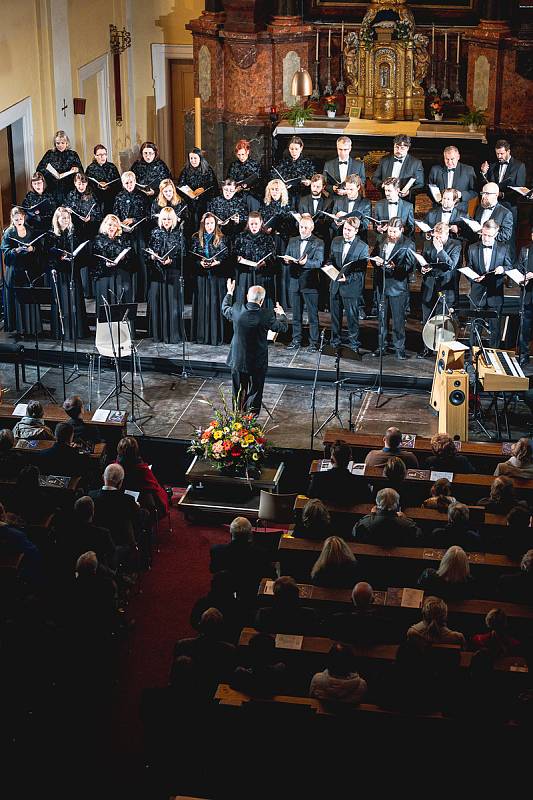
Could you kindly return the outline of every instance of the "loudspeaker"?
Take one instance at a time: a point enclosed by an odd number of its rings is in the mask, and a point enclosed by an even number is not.
[[[453,438],[458,437],[462,441],[468,441],[468,403],[469,377],[467,373],[453,372],[443,374],[442,379],[443,400],[439,409],[439,422],[438,429],[439,433],[447,433]]]
[[[436,353],[436,357],[430,403],[433,410],[440,411],[441,406],[446,403],[447,397],[444,377],[451,371],[464,371],[464,353],[470,348],[458,342],[453,341],[441,343]]]

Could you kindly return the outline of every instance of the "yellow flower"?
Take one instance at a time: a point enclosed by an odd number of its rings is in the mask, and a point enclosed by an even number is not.
[[[250,434],[247,434],[245,438],[245,442],[248,444],[250,444],[254,442],[255,440],[254,436]]]
[[[229,432],[229,427],[225,426],[223,429],[224,434],[228,434]]]
[[[259,459],[259,454],[257,453],[253,453],[252,455],[252,459],[256,461],[260,460]]]
[[[223,437],[223,432],[219,430],[216,430],[213,435],[213,438],[217,440]]]
[[[241,447],[243,448],[247,448],[249,445],[249,443],[243,440],[241,443]]]
[[[238,422],[237,422],[233,424],[233,429],[238,431],[239,430],[242,428],[242,424]]]

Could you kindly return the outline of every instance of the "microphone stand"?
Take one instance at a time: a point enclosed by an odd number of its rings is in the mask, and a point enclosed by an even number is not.
[[[312,413],[311,418],[311,429],[310,448],[312,451],[315,435],[316,400],[316,393],[318,377],[324,344],[325,330],[324,328],[321,333],[319,350],[317,356],[312,389],[311,408]]]
[[[66,383],[68,382],[65,377],[65,365],[64,342],[65,333],[64,322],[64,317],[58,290],[57,281],[57,272],[54,268],[51,272],[58,314],[60,333],[61,359],[62,369],[63,399],[66,400]]]
[[[184,242],[183,231],[184,221],[182,220],[179,226],[180,248],[180,265],[179,288],[180,310],[182,343],[181,356],[181,373],[176,376],[186,380],[194,375],[191,368],[187,369],[186,341],[185,326],[185,313],[184,290]]]
[[[479,359],[482,355],[485,361],[485,350],[479,330],[479,323],[484,323],[484,321],[479,319],[472,320],[472,334],[477,343],[478,347],[477,353],[473,355],[475,375],[474,384],[474,406],[472,422],[476,423],[489,440],[492,440],[492,436],[481,422],[482,413],[481,402],[479,399],[479,390],[480,386],[479,375]],[[497,419],[498,410],[496,409],[495,413]]]
[[[520,304],[519,325],[517,334],[517,338],[515,346],[515,351],[518,350],[519,360],[522,355],[521,350],[521,343],[524,320],[524,314],[525,300],[526,288],[525,273],[524,275],[524,281],[520,285],[520,290],[521,294],[520,299]],[[527,356],[530,354],[526,351],[525,355]]]
[[[115,391],[117,411],[120,411],[119,404],[119,388],[121,383],[121,379],[120,375],[116,349],[113,334],[111,316],[110,305],[104,295],[101,295],[103,302],[110,335],[110,339],[113,355],[115,366]],[[108,395],[100,405],[99,408],[105,403],[110,395]],[[120,331],[120,324],[118,328]]]
[[[71,307],[73,330],[74,364],[73,368],[66,381],[67,384],[79,378],[81,374],[78,366],[77,335],[78,312],[75,295],[74,272],[74,257],[73,236],[71,232],[69,236],[70,254],[70,267],[69,294]],[[84,296],[82,291],[82,298]]]

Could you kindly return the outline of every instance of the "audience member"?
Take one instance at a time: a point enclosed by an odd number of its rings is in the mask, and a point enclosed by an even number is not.
[[[387,461],[383,469],[383,475],[385,480],[382,483],[382,488],[392,488],[396,490],[400,496],[400,502],[402,498],[402,490],[407,488],[404,483],[407,473],[407,469],[403,460],[397,456],[391,456]]]
[[[504,552],[512,558],[519,560],[525,552],[533,547],[533,529],[531,526],[531,509],[521,506],[516,506],[507,514],[506,521],[506,526],[499,540],[495,542],[495,552]]]
[[[157,480],[150,467],[140,456],[138,441],[133,437],[124,437],[119,442],[117,448],[117,461],[124,470],[124,487],[129,490],[140,492],[139,501],[142,507],[149,509],[154,506],[159,520],[167,515],[169,510],[168,497],[165,490]]]
[[[208,594],[197,600],[191,612],[190,623],[198,631],[202,614],[209,608],[215,608],[222,613],[224,621],[224,629],[222,637],[225,641],[236,643],[242,628],[246,621],[246,610],[241,601],[235,597],[233,577],[230,572],[223,570],[214,574],[211,579],[211,586]]]
[[[357,583],[352,590],[352,601],[354,607],[352,611],[335,613],[327,620],[328,632],[329,637],[337,641],[353,643],[359,645],[367,645],[392,642],[396,641],[393,625],[383,606],[373,605],[374,595],[372,587],[369,583],[363,581]]]
[[[81,453],[73,444],[73,427],[68,423],[57,423],[55,431],[56,442],[50,447],[36,452],[31,456],[38,465],[42,474],[49,475],[58,475],[74,477],[85,476],[90,466],[88,456]]]
[[[476,471],[466,456],[459,452],[452,437],[445,433],[437,433],[431,438],[432,456],[428,457],[426,464],[432,470],[457,474],[470,474]]]
[[[201,615],[198,637],[180,639],[174,647],[174,663],[181,655],[191,658],[198,674],[199,682],[205,696],[212,696],[220,682],[228,682],[235,668],[236,658],[236,649],[234,645],[223,640],[224,620],[220,611],[215,608],[209,608]],[[170,684],[174,686],[177,676],[173,665],[170,678]]]
[[[384,438],[384,447],[380,450],[371,450],[367,455],[365,459],[365,465],[370,468],[374,468],[384,467],[391,456],[397,456],[403,460],[407,468],[416,468],[419,466],[417,456],[408,449],[401,449],[402,433],[397,427],[389,427],[386,432]]]
[[[331,518],[329,512],[321,500],[316,498],[308,500],[302,512],[301,523],[296,525],[293,532],[293,536],[297,537],[320,540],[324,539],[329,535],[331,526]]]
[[[472,638],[472,642],[475,648],[487,650],[494,659],[515,653],[520,650],[521,645],[520,641],[509,634],[508,627],[508,619],[506,614],[501,608],[493,608],[487,614],[485,618],[485,624],[487,629],[486,633],[475,634]]]
[[[287,690],[287,672],[286,665],[278,660],[274,637],[266,633],[256,633],[249,641],[247,652],[249,667],[238,666],[231,679],[231,684],[233,688],[253,697],[268,697],[282,693]]]
[[[454,544],[458,545],[468,552],[475,552],[483,549],[482,541],[478,532],[470,528],[469,522],[470,514],[469,508],[464,504],[456,502],[449,505],[447,510],[448,522],[444,527],[435,528],[432,533],[425,537],[429,545],[438,548],[445,549]]]
[[[505,574],[500,576],[498,586],[500,595],[505,599],[511,602],[524,603],[533,603],[533,548],[526,552],[522,558],[519,572],[510,574]]]
[[[453,545],[444,553],[438,569],[428,568],[423,571],[419,577],[417,585],[424,590],[426,595],[433,595],[449,600],[463,600],[471,596],[473,580],[470,574],[470,569],[467,555],[461,547]]]
[[[334,643],[329,651],[326,669],[315,674],[312,679],[309,690],[309,696],[322,701],[332,701],[359,704],[367,693],[367,683],[358,673],[355,669],[355,660],[350,646],[339,643]]]
[[[241,601],[247,604],[255,602],[259,583],[262,578],[275,576],[273,568],[266,556],[251,540],[252,528],[250,521],[244,517],[237,517],[231,522],[230,529],[231,540],[229,543],[213,545],[210,554],[211,558],[210,569],[213,574],[224,569],[232,575],[234,590]]]
[[[117,585],[108,570],[102,569],[93,550],[80,555],[76,563],[71,608],[67,610],[72,614],[73,624],[78,630],[82,639],[88,635],[86,643],[89,647],[95,638],[99,640],[106,639],[116,631],[119,625],[118,608],[118,596]]]
[[[0,479],[15,479],[24,463],[22,459],[22,454],[14,448],[14,436],[12,430],[3,428],[0,432]]]
[[[45,492],[40,483],[40,469],[34,465],[27,465],[21,469],[16,479],[16,483],[12,499],[9,505],[9,510],[19,516],[27,523],[41,524],[54,510],[54,504],[50,495]]]
[[[407,632],[407,639],[424,645],[431,644],[452,644],[460,645],[463,649],[466,643],[464,635],[460,632],[452,630],[447,627],[447,615],[448,611],[446,603],[440,598],[433,596],[428,596],[424,601],[422,608],[422,620],[409,628]]]
[[[320,631],[320,621],[316,611],[312,608],[306,607],[300,604],[299,587],[291,576],[281,576],[274,583],[272,607],[264,607],[259,609],[256,615],[255,624],[256,629],[271,633],[279,633],[309,635],[318,635]]]
[[[359,565],[350,549],[344,540],[336,536],[332,536],[324,541],[321,553],[311,571],[311,582],[315,585],[330,588],[350,588],[361,577]]]
[[[447,513],[449,506],[453,503],[457,503],[456,498],[451,495],[452,485],[448,478],[440,478],[431,486],[431,496],[422,502],[422,507],[424,508],[433,509],[442,513]]]
[[[518,505],[522,505],[515,493],[513,482],[511,478],[504,476],[496,477],[492,483],[489,497],[482,498],[477,501],[477,505],[485,507],[487,513],[499,515],[507,515],[511,509]]]
[[[496,476],[507,475],[505,476],[527,479],[533,479],[533,451],[530,441],[527,437],[523,437],[513,444],[511,448],[512,455],[507,461],[499,463],[496,468],[494,474]]]
[[[26,415],[19,420],[12,431],[16,439],[27,439],[54,440],[54,435],[51,429],[45,423],[43,417],[44,412],[42,404],[38,401],[32,400],[27,404]]]
[[[108,529],[94,525],[95,506],[93,499],[89,496],[84,496],[75,500],[73,515],[69,518],[65,539],[68,535],[68,544],[75,562],[82,553],[89,551],[95,551],[99,564],[106,566],[113,571],[118,565],[117,556],[117,549]]]
[[[35,544],[27,537],[26,533],[10,524],[3,504],[0,502],[0,556],[14,556],[21,554],[23,558],[18,569],[18,576],[27,583],[29,587],[35,589],[40,585],[44,577],[41,553]]]
[[[90,494],[94,502],[94,524],[101,528],[105,527],[109,530],[114,543],[118,549],[118,559],[125,568],[133,570],[137,566],[138,554],[138,548],[137,543],[141,537],[143,518],[140,508],[132,496],[125,494],[122,487],[124,478],[124,469],[118,464],[109,464],[104,471],[104,486],[99,490]]]
[[[67,398],[63,404],[63,408],[70,418],[68,423],[72,426],[74,433],[74,441],[81,444],[92,445],[100,441],[100,435],[96,426],[85,423],[83,419],[84,405],[81,396],[74,395]]]
[[[351,459],[351,450],[349,446],[337,440],[331,448],[330,458],[332,467],[327,471],[315,473],[311,479],[309,487],[309,496],[319,499],[329,505],[346,506],[352,504],[356,498],[359,503],[370,502],[370,493],[368,487],[349,471],[348,466]]]
[[[393,488],[380,489],[376,496],[376,506],[374,510],[357,522],[353,529],[352,536],[359,542],[389,547],[396,546],[415,546],[421,533],[415,522],[399,511],[400,499],[398,494]]]

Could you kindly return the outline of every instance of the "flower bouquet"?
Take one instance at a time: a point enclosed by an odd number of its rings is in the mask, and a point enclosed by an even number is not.
[[[244,412],[236,408],[230,410],[222,397],[222,408],[218,409],[213,405],[213,416],[207,427],[197,429],[189,447],[188,451],[203,458],[219,470],[247,477],[251,474],[258,471],[267,454],[269,446],[264,431],[254,414]]]
[[[433,116],[437,120],[441,120],[443,116],[443,108],[444,104],[441,98],[436,95],[432,100],[429,107]]]

